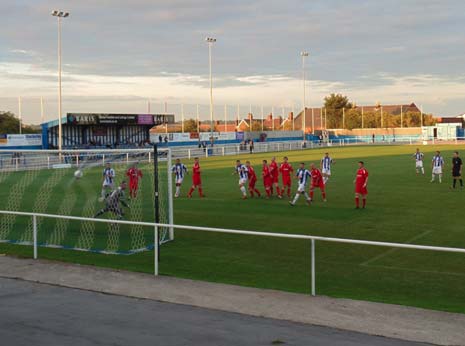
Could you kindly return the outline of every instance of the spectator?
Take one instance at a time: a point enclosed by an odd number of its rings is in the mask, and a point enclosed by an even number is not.
[[[249,142],[249,146],[250,154],[252,154],[254,149],[254,142],[252,138]]]
[[[158,139],[159,137],[159,143],[162,143],[163,141],[163,139],[161,135],[159,135]]]
[[[164,142],[167,143],[168,143],[168,138],[166,135],[164,138]]]
[[[372,137],[372,143],[375,143],[375,135],[373,132]]]

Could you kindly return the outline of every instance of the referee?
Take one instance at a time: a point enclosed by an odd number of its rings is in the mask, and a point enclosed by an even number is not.
[[[457,180],[459,180],[461,188],[463,189],[463,181],[461,176],[462,170],[462,161],[457,151],[455,151],[452,160],[452,168],[453,184],[452,188],[455,189]]]

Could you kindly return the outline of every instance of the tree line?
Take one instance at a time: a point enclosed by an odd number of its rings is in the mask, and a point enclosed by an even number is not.
[[[18,118],[13,113],[8,111],[6,112],[0,110],[0,134],[15,134],[19,133],[20,122]],[[39,133],[40,129],[32,126],[23,124],[21,128],[21,132],[26,134],[31,133]]]

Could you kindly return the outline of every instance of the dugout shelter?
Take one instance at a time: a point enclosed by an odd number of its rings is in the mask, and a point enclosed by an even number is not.
[[[76,148],[129,148],[143,145],[150,142],[150,129],[154,126],[174,123],[175,119],[174,115],[170,114],[130,114],[74,113],[67,113],[67,116],[62,118],[62,146],[67,149]],[[58,120],[55,120],[42,124],[42,143],[44,149],[54,149],[58,147],[58,139],[59,127]]]

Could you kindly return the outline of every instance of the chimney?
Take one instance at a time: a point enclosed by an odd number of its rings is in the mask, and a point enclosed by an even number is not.
[[[267,117],[268,122],[269,121],[272,121],[273,117],[274,116],[270,113]]]
[[[292,121],[294,119],[294,115],[293,112],[290,112],[288,115],[288,119]]]
[[[248,119],[251,120],[253,119],[253,114],[252,113],[248,113]]]

